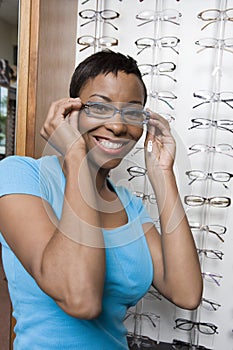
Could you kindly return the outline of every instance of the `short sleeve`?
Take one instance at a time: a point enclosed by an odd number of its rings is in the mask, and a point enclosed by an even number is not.
[[[28,157],[10,156],[0,161],[0,197],[5,195],[14,194],[28,194],[37,196],[46,199],[45,193],[40,185],[39,176],[39,170],[38,163],[35,159]]]

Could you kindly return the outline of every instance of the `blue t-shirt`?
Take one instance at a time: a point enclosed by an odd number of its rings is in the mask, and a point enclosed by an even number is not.
[[[126,338],[127,331],[123,322],[128,307],[135,305],[138,301],[148,290],[152,282],[153,274],[153,267],[150,253],[141,225],[146,222],[152,222],[141,200],[133,195],[124,187],[116,187],[111,183],[123,205],[128,216],[128,223],[121,227],[110,230],[102,229],[106,247],[106,273],[102,308],[102,312],[99,317],[93,320],[83,320],[68,315],[56,304],[54,300],[42,291],[32,277],[24,268],[7,244],[0,233],[0,240],[2,247],[3,263],[13,307],[13,314],[17,322],[15,328],[16,338],[14,344],[14,350],[117,350],[128,349]],[[31,194],[45,199],[52,207],[58,219],[61,217],[64,193],[66,180],[56,156],[46,156],[36,160],[28,157],[11,156],[0,161],[0,196],[8,194]]]

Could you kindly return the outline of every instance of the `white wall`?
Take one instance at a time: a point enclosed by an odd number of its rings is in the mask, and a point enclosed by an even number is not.
[[[120,12],[120,17],[111,22],[120,29],[116,31],[106,23],[95,32],[94,22],[82,27],[79,25],[85,21],[79,19],[77,31],[77,37],[82,35],[111,36],[118,38],[120,44],[111,48],[133,56],[139,64],[146,63],[154,64],[163,61],[172,61],[177,65],[177,69],[171,74],[177,79],[176,83],[165,77],[144,78],[147,86],[157,91],[172,91],[178,98],[170,103],[174,105],[174,112],[163,102],[156,100],[149,100],[147,105],[162,113],[172,113],[176,119],[172,125],[173,133],[177,140],[177,157],[175,168],[178,178],[178,184],[182,198],[190,193],[207,197],[218,196],[231,196],[233,179],[228,185],[228,190],[223,185],[210,180],[194,182],[192,186],[188,185],[189,181],[185,174],[185,170],[198,169],[209,172],[216,171],[224,171],[233,172],[232,160],[233,152],[228,156],[217,153],[198,153],[192,156],[188,156],[190,146],[197,143],[215,146],[220,143],[227,143],[232,145],[232,133],[212,127],[208,129],[188,129],[191,125],[191,118],[229,119],[233,120],[233,110],[224,103],[207,103],[193,110],[193,106],[201,101],[193,96],[193,92],[197,90],[228,91],[233,92],[233,53],[228,51],[209,48],[197,53],[200,47],[195,44],[196,40],[207,37],[224,39],[233,37],[233,22],[216,22],[201,30],[205,23],[197,18],[197,14],[204,10],[212,8],[224,9],[233,7],[233,0],[202,0],[191,1],[159,0],[129,1],[106,0],[98,1],[91,0],[84,5],[79,0],[79,11],[89,8],[96,9],[96,3],[100,4],[98,8],[112,9]],[[219,224],[227,226],[228,230],[222,242],[213,235],[200,232],[194,234],[198,248],[218,249],[224,252],[223,260],[201,259],[202,270],[223,275],[219,286],[207,281],[204,282],[204,297],[217,301],[221,306],[218,311],[210,312],[201,307],[195,312],[190,312],[177,308],[166,300],[144,301],[144,307],[160,316],[161,321],[160,330],[160,340],[171,342],[174,337],[186,341],[192,340],[215,350],[233,350],[233,300],[232,296],[233,288],[233,242],[232,229],[233,225],[232,208],[215,208],[207,205],[197,208],[185,207],[190,221],[195,221],[204,224]],[[150,186],[145,177],[128,182],[128,175],[125,169],[132,164],[144,165],[143,152],[139,152],[135,155],[129,155],[120,168],[111,175],[117,184],[123,184],[134,190],[150,191]],[[159,11],[172,8],[178,10],[182,15],[179,26],[168,22],[149,23],[138,27],[139,21],[134,16],[144,10]],[[150,37],[159,38],[165,35],[176,35],[180,40],[178,47],[179,55],[169,48],[148,48],[138,55],[135,40],[141,37]],[[191,333],[174,329],[174,320],[178,317],[183,317],[197,321],[214,323],[218,328],[218,334],[212,335],[204,335],[197,331]],[[80,45],[77,45],[77,63],[94,51],[93,47],[79,52]],[[157,214],[152,206],[148,207],[155,219]],[[158,337],[151,329],[150,334]]]

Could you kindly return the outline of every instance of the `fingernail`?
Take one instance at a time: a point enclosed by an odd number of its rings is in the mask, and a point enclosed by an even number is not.
[[[147,146],[147,152],[150,153],[152,152],[152,142],[153,141],[149,140]]]

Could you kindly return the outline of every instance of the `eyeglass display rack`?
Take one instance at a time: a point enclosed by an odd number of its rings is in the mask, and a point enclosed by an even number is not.
[[[233,71],[232,67],[233,39],[233,0],[198,0],[194,2],[190,0],[146,0],[142,1],[116,0],[78,0],[77,43],[76,60],[77,64],[90,54],[106,48],[128,54],[137,60],[148,90],[148,106],[161,114],[171,122],[172,131],[177,143],[177,153],[175,167],[179,188],[199,252],[204,284],[203,303],[194,311],[184,310],[176,307],[161,296],[155,297],[152,290],[130,313],[151,314],[158,320],[156,332],[151,323],[146,330],[144,326],[140,324],[142,336],[152,339],[159,345],[172,344],[169,348],[188,349],[230,349],[232,345],[233,309],[232,292],[233,288],[232,275],[233,258],[231,250],[232,242],[231,230],[233,217],[229,215],[231,205],[225,205],[226,199],[231,203],[232,177],[232,124],[233,120],[232,85]],[[155,203],[150,202],[151,186],[144,171],[129,182],[129,174],[126,170],[134,166],[144,169],[143,146],[144,134],[134,149],[111,176],[117,184],[126,186],[141,195],[159,230],[158,212]],[[222,177],[227,172],[229,181]]]

